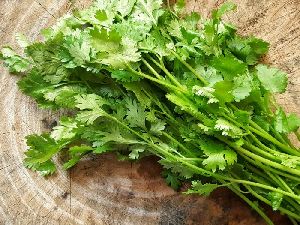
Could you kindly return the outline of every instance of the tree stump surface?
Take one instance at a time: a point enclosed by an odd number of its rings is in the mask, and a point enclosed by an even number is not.
[[[266,223],[243,202],[233,194],[225,189],[215,191],[210,197],[192,196],[186,196],[175,192],[165,184],[160,175],[161,169],[152,156],[137,163],[120,162],[112,155],[108,154],[96,157],[90,157],[81,162],[73,169],[65,171],[60,168],[57,174],[46,179],[24,168],[22,164],[23,153],[26,149],[25,136],[34,133],[40,133],[48,130],[56,124],[59,114],[44,110],[40,110],[32,100],[19,92],[16,84],[18,77],[9,75],[6,69],[1,64],[0,71],[0,117],[0,224],[14,225],[19,224],[66,224],[152,225],[262,225]],[[300,114],[300,37],[300,0],[235,0],[238,6],[237,11],[225,16],[225,20],[229,21],[236,25],[240,33],[244,35],[255,35],[266,40],[271,43],[270,53],[266,56],[264,60],[286,71],[289,75],[289,84],[287,93],[276,97],[286,110]],[[19,32],[24,33],[31,40],[36,40],[40,38],[39,33],[41,29],[53,24],[55,20],[74,7],[85,7],[90,1],[79,0],[72,3],[66,0],[1,0],[0,5],[0,45],[11,45],[15,46],[14,35]],[[202,16],[207,16],[212,9],[219,5],[224,1],[204,0],[188,1],[187,8],[201,12]],[[277,225],[289,224],[285,217],[272,213],[267,209],[270,215]],[[57,164],[61,167],[61,159],[57,158]]]

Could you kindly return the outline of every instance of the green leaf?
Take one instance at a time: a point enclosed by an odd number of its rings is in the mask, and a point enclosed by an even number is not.
[[[197,194],[207,196],[209,196],[211,192],[212,192],[220,186],[221,185],[209,183],[202,184],[201,181],[192,181],[192,188],[183,193],[188,194]]]
[[[260,39],[254,37],[244,38],[243,38],[236,36],[234,38],[228,41],[228,46],[234,55],[240,59],[244,61],[249,65],[254,65],[257,63],[261,56],[267,53],[269,48],[269,44],[266,42]]]
[[[130,15],[130,19],[137,22],[141,22],[147,27],[151,28],[152,26],[157,24],[158,19],[162,14],[163,12],[161,8],[162,1],[160,0],[154,0],[156,1],[148,0],[137,0],[135,5],[133,8],[133,10]]]
[[[27,40],[26,36],[20,33],[18,33],[16,35],[15,34],[16,40],[18,44],[21,48],[26,48],[29,44],[28,40]]]
[[[90,109],[88,110],[98,109],[103,105],[107,103],[104,99],[99,96],[95,94],[83,94],[85,95],[80,95],[76,96],[76,107],[80,109],[81,110]]]
[[[104,28],[100,29],[94,29],[90,31],[91,42],[96,51],[101,52],[116,52],[119,50],[121,43],[121,38],[117,32],[113,30],[112,31],[108,31],[105,29]]]
[[[165,179],[166,183],[170,186],[176,191],[178,190],[181,185],[181,182],[179,178],[176,174],[174,174],[169,170],[164,170],[162,173],[162,175]]]
[[[231,81],[232,80],[238,75],[244,74],[246,72],[247,68],[246,64],[245,64],[236,58],[232,56],[226,55],[228,56],[220,56],[213,59],[211,63],[213,67],[217,70],[221,72],[225,80]]]
[[[228,12],[236,9],[236,4],[235,4],[231,2],[227,2],[223,4],[216,10],[214,10],[212,14],[213,14],[213,18],[218,19],[219,19],[225,14]]]
[[[171,160],[167,159],[162,159],[158,162],[166,169],[171,170],[173,174],[178,174],[182,177],[186,178],[187,179],[191,178],[194,174],[194,172],[185,166],[178,162],[175,162]]]
[[[250,120],[250,113],[246,111],[240,110],[236,110],[235,112],[234,110],[234,115],[237,122],[239,122],[239,123],[247,126],[249,124]]]
[[[179,14],[184,10],[186,3],[185,5],[185,0],[177,0],[175,5],[173,6],[174,10],[177,14]]]
[[[274,211],[278,210],[281,205],[283,198],[283,194],[276,192],[270,192],[268,195],[268,199],[271,201],[272,207]]]
[[[218,99],[220,103],[232,102],[234,100],[234,96],[232,95],[233,83],[230,81],[219,81],[213,86],[215,90],[214,92],[214,96]]]
[[[279,110],[278,108],[275,114],[274,125],[276,131],[280,133],[287,133],[289,130],[288,119],[287,121],[286,115],[282,108],[280,106]]]
[[[40,175],[44,176],[53,175],[56,170],[56,168],[52,160],[48,160],[42,163],[35,163],[27,162],[25,158],[24,165],[24,166],[34,171],[37,171]]]
[[[217,130],[222,131],[222,135],[227,136],[234,138],[238,138],[242,136],[243,135],[243,131],[237,126],[230,122],[222,118],[218,118],[214,127]]]
[[[216,172],[218,168],[219,170],[223,170],[225,169],[227,165],[233,165],[237,160],[237,155],[233,150],[229,149],[222,144],[220,143],[209,140],[205,141],[201,143],[201,148],[207,157],[202,163],[202,164],[206,166],[204,167],[215,172]]]
[[[283,72],[278,69],[274,68],[270,68],[267,66],[260,64],[256,66],[257,74],[257,76],[261,83],[264,88],[272,93],[283,93],[285,90],[287,86],[287,74]]]
[[[150,133],[156,135],[160,135],[165,128],[166,124],[164,121],[157,119],[155,119],[157,120],[151,123]]]
[[[90,146],[86,145],[82,145],[80,146],[74,146],[69,149],[69,153],[71,157],[67,162],[63,164],[64,169],[68,169],[72,167],[78,163],[84,155],[85,155],[93,150],[94,149]]]
[[[17,55],[10,47],[3,47],[0,53],[0,59],[2,59],[3,60],[6,67],[8,67],[10,73],[19,73],[26,72],[30,67],[30,63],[28,59],[22,57]]]
[[[300,120],[299,116],[293,113],[291,114],[287,117],[288,128],[289,132],[294,132],[298,130],[300,126]]]
[[[89,124],[93,124],[94,121],[99,117],[107,115],[105,111],[100,107],[103,105],[108,103],[105,100],[99,96],[95,94],[88,94],[84,95],[79,95],[75,97],[76,99],[76,107],[80,109],[81,110],[86,110],[77,114],[77,120],[83,123]]]
[[[126,119],[129,123],[131,127],[138,127],[146,129],[145,128],[145,122],[147,114],[147,113],[141,104],[138,103],[134,100],[128,98],[127,100],[126,98],[126,106],[128,110],[127,111],[126,115],[127,115]]]
[[[77,133],[78,127],[78,123],[73,118],[63,117],[60,120],[60,125],[53,128],[53,132],[52,130],[50,137],[57,141],[59,141],[65,139],[71,139],[75,137]]]
[[[70,54],[75,65],[80,66],[87,62],[91,61],[91,56],[92,48],[89,40],[87,34],[82,32],[77,29],[72,34],[65,37],[64,47],[67,49]]]
[[[50,107],[54,107],[57,105],[56,104],[44,98],[44,96],[48,93],[52,93],[54,89],[54,86],[50,83],[43,80],[43,76],[35,70],[32,70],[25,76],[20,80],[18,82],[18,86],[21,91],[27,95],[34,98],[40,106],[45,108]]]
[[[55,88],[54,90],[50,89],[51,90],[47,90],[43,91],[44,99],[49,101],[54,102],[59,106],[65,108],[75,108],[76,103],[75,101],[75,97],[80,94],[85,94],[87,93],[87,89],[85,86],[81,85],[73,84],[69,84],[71,85],[67,85]]]
[[[63,148],[67,143],[68,142],[62,142],[58,143],[53,139],[51,138],[49,134],[43,134],[41,135],[30,135],[26,137],[27,141],[27,145],[29,148],[25,153],[26,157],[24,161],[25,161],[26,165],[32,167],[30,168],[38,170],[40,164],[48,162],[44,165],[51,165],[51,163],[46,161],[52,160],[50,159]]]
[[[124,70],[115,70],[111,73],[111,77],[116,79],[117,80],[124,82],[129,82],[136,81],[140,80],[140,77],[135,74],[132,72],[131,72]]]
[[[209,86],[212,87],[218,82],[222,81],[223,79],[222,75],[218,72],[217,71],[215,68],[211,67],[207,67],[206,69],[202,66],[199,63],[196,68],[196,71],[203,76],[205,80],[209,83]]]
[[[232,95],[233,95],[236,102],[239,102],[249,96],[251,91],[252,91],[252,78],[248,75],[243,75],[241,76],[235,77],[233,81],[234,81],[234,87],[233,85]]]
[[[146,150],[144,145],[135,145],[131,146],[129,150],[131,151],[129,155],[129,158],[135,160],[140,158],[140,153],[142,153]]]
[[[115,6],[117,12],[118,11],[121,15],[123,17],[124,17],[131,13],[132,10],[134,6],[137,1],[138,0],[124,0],[120,1],[115,1],[117,2]]]

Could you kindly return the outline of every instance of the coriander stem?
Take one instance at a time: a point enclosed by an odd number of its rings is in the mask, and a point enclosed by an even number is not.
[[[272,205],[270,201],[265,198],[257,193],[249,186],[248,185],[244,185],[249,191],[253,196],[265,203],[271,206]],[[279,206],[279,210],[284,213],[298,220],[300,220],[300,216],[284,208],[280,207]]]
[[[259,161],[268,165],[286,172],[288,172],[295,175],[300,176],[300,170],[298,170],[290,168],[278,163],[272,161],[264,158],[253,153],[248,151],[245,149],[241,147],[237,147],[231,146],[234,147],[237,151],[241,152],[255,160]]]
[[[248,198],[243,194],[236,188],[232,186],[227,187],[232,191],[238,196],[242,199],[252,208],[265,220],[268,225],[274,225],[274,224],[270,219],[263,211],[263,210],[260,209],[258,205],[257,205]]]
[[[142,58],[141,60],[148,68],[157,78],[158,79],[163,79],[163,77],[157,73],[157,71],[152,67],[150,65],[147,61]]]
[[[250,158],[242,153],[240,155],[246,160],[255,166],[259,166],[261,168],[266,171],[270,171],[281,176],[288,178],[294,181],[300,182],[300,178],[290,174],[280,171],[268,166],[266,166],[262,164],[261,163],[261,162],[256,161],[251,158]]]
[[[162,70],[164,71],[164,72],[175,85],[176,83],[176,85],[184,90],[184,88],[180,82],[166,69],[164,65],[162,65],[159,63],[149,55],[148,54],[148,58],[156,65]]]
[[[285,150],[285,152],[290,154],[300,156],[300,152],[296,150],[291,148],[288,146],[284,144],[283,144],[276,139],[271,136],[272,135],[266,134],[250,126],[249,129],[249,130],[266,139],[267,140],[268,140],[273,143],[279,147],[283,150]]]
[[[174,138],[168,134],[166,132],[162,131],[162,134],[169,139],[174,142],[188,154],[192,156],[195,156],[192,152],[183,145],[178,141]]]
[[[273,155],[265,151],[264,151],[257,147],[251,144],[246,142],[245,145],[247,147],[250,149],[251,149],[260,154],[263,156],[268,157],[268,158],[278,162],[281,162],[281,160],[277,158],[275,158],[277,157]]]
[[[141,77],[148,79],[164,86],[173,90],[177,91],[181,91],[182,90],[175,86],[174,86],[163,81],[148,75],[141,72],[138,72],[133,69],[128,65],[128,69],[135,74]]]
[[[175,51],[171,50],[172,54],[185,66],[203,83],[203,85],[206,86],[209,84],[200,74],[198,74],[196,70],[192,68],[189,64],[182,59]]]

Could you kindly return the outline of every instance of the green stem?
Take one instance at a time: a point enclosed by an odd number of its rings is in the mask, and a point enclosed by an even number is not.
[[[171,51],[174,56],[185,66],[203,83],[203,85],[206,86],[209,84],[200,74],[199,75],[195,69],[194,69],[186,62],[174,51]]]
[[[169,159],[171,159],[175,162],[179,162],[183,164],[195,172],[205,176],[210,176],[219,179],[227,180],[231,182],[238,183],[245,185],[251,185],[249,186],[259,187],[268,190],[280,193],[287,196],[291,197],[295,199],[300,200],[300,196],[291,193],[266,185],[249,181],[245,180],[239,180],[225,176],[225,175],[216,174],[207,170],[194,165],[177,156],[176,156],[169,152],[165,150],[161,147],[148,140],[137,132],[132,129],[125,124],[120,121],[116,118],[108,114],[107,113],[106,117],[114,121],[131,132],[139,137],[146,142],[150,146],[154,149],[156,149],[157,153],[159,153],[159,156],[169,157]]]
[[[276,161],[280,163],[281,161],[281,160],[277,158],[277,157],[263,150],[262,150],[259,148],[251,144],[246,142],[244,145],[248,148],[258,153],[263,156],[267,157],[268,159]]]
[[[166,69],[164,65],[162,65],[159,63],[149,55],[148,54],[148,58],[156,65],[162,70],[164,71],[164,72],[175,85],[176,83],[176,85],[184,90],[185,90],[185,89],[179,81]]]
[[[163,77],[159,74],[158,73],[155,69],[151,66],[150,65],[146,60],[142,58],[141,60],[148,68],[158,79],[163,79]]]
[[[181,148],[189,155],[195,157],[195,154],[194,154],[188,149],[178,141],[174,138],[168,134],[166,132],[162,131],[162,134],[169,139],[175,143]]]
[[[281,142],[285,144],[288,144],[284,138],[271,126],[270,129],[274,134],[277,139]]]
[[[289,216],[288,217],[292,223],[294,225],[298,225],[298,222],[293,218]]]
[[[271,136],[272,135],[266,134],[250,126],[249,129],[251,131],[262,137],[278,146],[279,147],[287,153],[294,155],[300,156],[300,152],[296,150],[291,148],[288,146],[284,144],[283,144],[276,139]]]
[[[297,182],[300,182],[300,178],[293,175],[287,174],[289,173],[282,172],[278,170],[271,168],[273,167],[266,166],[250,158],[242,153],[240,155],[246,160],[252,164],[257,167],[259,167],[265,171],[269,171],[274,173],[275,174],[282,176]]]
[[[216,136],[218,139],[224,142],[235,149],[236,150],[246,155],[254,160],[258,162],[261,162],[269,166],[271,166],[275,168],[283,170],[284,172],[288,172],[295,175],[300,176],[300,170],[293,169],[285,166],[281,164],[277,163],[262,157],[249,151],[244,148],[238,146],[234,143],[225,139],[223,136]],[[253,150],[254,149],[258,147],[253,146]]]
[[[252,208],[265,220],[268,225],[274,225],[274,224],[271,220],[263,211],[263,210],[260,209],[258,205],[253,202],[249,199],[236,188],[231,186],[227,187],[232,191],[238,196],[242,199]]]
[[[148,75],[141,72],[139,72],[133,69],[128,65],[127,67],[130,71],[139,76],[145,78],[162,85],[166,87],[171,89],[172,90],[179,91],[181,92],[182,90],[175,86],[158,79]]]
[[[272,203],[268,200],[254,191],[250,186],[246,185],[244,185],[252,195],[261,201],[267,204],[268,205],[272,206]],[[279,206],[279,210],[284,213],[298,220],[300,220],[300,216],[299,215],[292,212],[287,209],[280,207]]]

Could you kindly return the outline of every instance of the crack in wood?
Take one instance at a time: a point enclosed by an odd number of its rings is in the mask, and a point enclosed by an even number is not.
[[[54,18],[56,19],[56,18],[53,14],[49,12],[47,8],[38,1],[36,0],[34,1],[41,6],[46,12]]]

